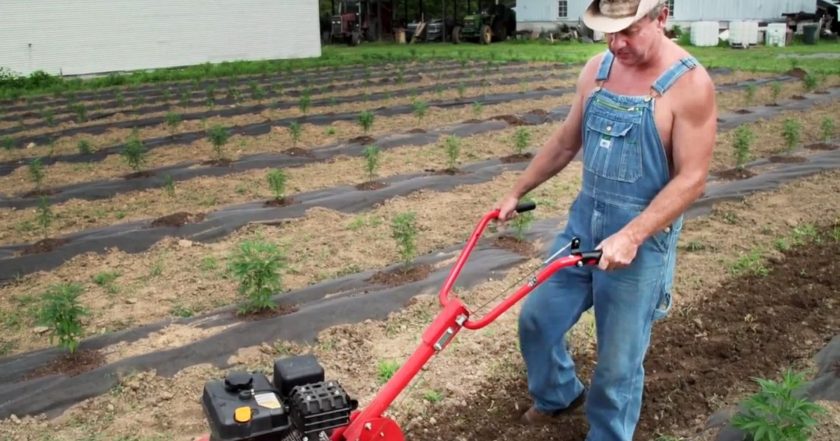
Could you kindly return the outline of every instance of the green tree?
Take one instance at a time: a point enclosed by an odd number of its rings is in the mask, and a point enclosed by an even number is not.
[[[397,243],[398,249],[402,262],[406,265],[410,264],[416,254],[416,240],[417,236],[416,215],[412,212],[406,212],[397,215],[393,218],[391,226],[392,230],[392,237]]]
[[[792,119],[786,119],[783,124],[782,135],[786,143],[788,151],[792,150],[798,145],[801,138],[801,129],[802,127],[800,122],[796,120]]]
[[[286,185],[287,177],[283,170],[279,169],[274,169],[269,171],[267,175],[267,180],[270,188],[275,197],[275,200],[281,201],[285,197]]]
[[[294,146],[296,146],[298,142],[301,138],[302,131],[302,127],[298,121],[294,121],[289,124],[288,130]]]
[[[370,180],[375,179],[379,165],[381,152],[379,148],[375,145],[368,145],[362,152],[365,159],[365,169],[367,173]]]
[[[525,149],[529,146],[531,139],[531,134],[529,130],[525,127],[521,127],[516,129],[513,136],[515,153],[519,155],[524,154]]]
[[[182,121],[182,116],[178,113],[170,111],[166,113],[165,118],[166,125],[169,127],[170,136],[174,136],[174,135]]]
[[[213,147],[215,158],[218,162],[224,160],[224,153],[223,149],[230,137],[229,131],[223,126],[216,124],[207,130],[207,135],[211,142]]]
[[[146,149],[141,140],[135,134],[130,137],[121,151],[121,155],[132,170],[139,172],[146,163]]]
[[[80,140],[77,144],[77,148],[80,154],[85,155],[89,155],[93,153],[93,149],[90,142],[87,140]]]
[[[525,239],[525,234],[533,223],[535,219],[533,211],[529,211],[518,214],[510,221],[514,229],[516,239],[521,242]],[[525,203],[534,202],[534,200],[526,196],[520,200],[520,203]]]
[[[46,197],[40,196],[38,206],[36,210],[36,221],[41,228],[44,238],[48,237],[49,228],[52,223],[54,216],[50,208],[49,203]]]
[[[461,140],[457,136],[451,135],[446,138],[444,145],[447,161],[447,170],[452,171],[457,170],[457,165],[459,154],[460,156]]]
[[[89,313],[80,304],[78,298],[84,290],[77,284],[66,283],[51,286],[44,294],[44,301],[39,313],[39,322],[43,325],[49,327],[51,332],[51,341],[57,337],[60,346],[66,349],[72,354],[77,350],[80,339],[83,335],[83,326],[81,318]]]
[[[428,109],[428,105],[425,101],[419,100],[415,100],[412,106],[414,115],[417,117],[418,121],[422,120],[426,116]]]
[[[367,134],[373,126],[374,120],[374,114],[369,111],[363,111],[359,116],[358,120],[360,125],[362,128],[364,133]]]
[[[241,242],[238,250],[232,257],[228,266],[229,271],[239,282],[239,293],[245,298],[243,303],[239,308],[240,313],[258,312],[263,310],[274,309],[275,305],[271,300],[271,296],[282,289],[281,276],[280,272],[285,266],[285,260],[283,254],[276,245],[259,240]]]
[[[733,147],[735,154],[736,164],[736,168],[743,169],[750,156],[750,146],[754,138],[754,134],[748,126],[742,125],[737,128],[735,132],[735,137],[733,143]]]
[[[42,159],[39,157],[33,159],[28,166],[28,172],[31,180],[35,185],[36,190],[40,191],[42,187],[43,181],[45,177],[45,171]]]

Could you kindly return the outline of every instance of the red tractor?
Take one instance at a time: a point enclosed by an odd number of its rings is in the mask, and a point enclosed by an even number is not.
[[[338,14],[332,16],[331,23],[331,39],[333,43],[344,42],[352,46],[356,46],[360,44],[364,35],[366,34],[369,28],[369,24],[367,20],[369,6],[363,0],[340,0],[338,8]]]

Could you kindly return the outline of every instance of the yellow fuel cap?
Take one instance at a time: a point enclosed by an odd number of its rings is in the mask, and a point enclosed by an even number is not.
[[[250,407],[240,407],[235,409],[234,414],[234,420],[238,423],[246,423],[251,421],[252,416],[252,412]]]

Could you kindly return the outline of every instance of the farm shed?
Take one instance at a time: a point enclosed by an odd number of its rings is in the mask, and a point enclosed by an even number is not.
[[[690,0],[668,0],[671,7],[672,24],[687,24],[691,22],[715,20],[727,22],[733,20],[784,21],[782,14],[799,12],[812,13],[816,11],[817,0],[706,0],[702,1]],[[591,0],[518,0],[516,9],[519,29],[552,30],[559,24],[577,24]]]
[[[0,11],[5,23],[0,29],[0,65],[22,75],[41,70],[54,74],[74,75],[191,65],[208,62],[315,57],[320,55],[318,4],[315,0],[44,0],[0,2]]]

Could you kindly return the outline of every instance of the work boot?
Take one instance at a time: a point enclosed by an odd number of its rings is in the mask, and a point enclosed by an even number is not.
[[[548,413],[538,410],[533,404],[521,417],[521,421],[523,424],[535,426],[540,425],[545,425],[555,421],[558,417],[569,414],[584,404],[586,397],[586,389],[582,393],[565,408],[556,410]]]

